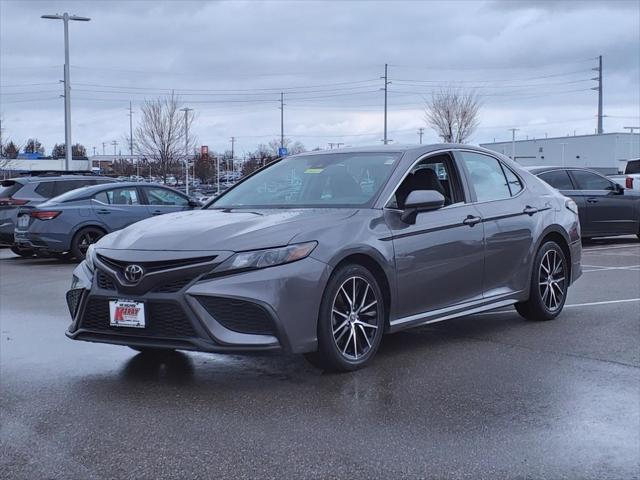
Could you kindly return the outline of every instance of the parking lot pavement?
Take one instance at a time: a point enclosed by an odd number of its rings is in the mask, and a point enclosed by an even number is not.
[[[6,250],[0,251],[1,335],[0,350],[2,477],[16,479],[63,478],[472,478],[630,479],[640,477],[640,243],[632,238],[594,242],[584,249],[584,274],[569,294],[566,309],[556,321],[540,323],[524,321],[510,308],[414,329],[386,337],[377,358],[368,369],[349,374],[322,374],[296,356],[249,357],[178,353],[161,362],[120,347],[69,341],[63,334],[69,320],[63,296],[74,264],[14,257]]]

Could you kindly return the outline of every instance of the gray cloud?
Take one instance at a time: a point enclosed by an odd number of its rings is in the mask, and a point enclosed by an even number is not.
[[[481,126],[474,138],[475,143],[508,136],[507,127],[520,126],[522,135],[534,136],[592,132],[595,126],[596,94],[592,90],[596,55],[604,55],[606,129],[612,131],[639,120],[640,110],[640,11],[637,2],[481,2],[314,2],[66,1],[0,1],[0,103],[4,134],[20,140],[37,135],[49,149],[64,138],[60,79],[62,75],[62,24],[39,19],[40,14],[66,11],[92,17],[88,24],[71,24],[73,140],[102,149],[102,142],[123,141],[128,128],[127,107],[131,99],[135,111],[143,100],[176,88],[184,102],[199,112],[195,130],[200,142],[218,150],[226,148],[231,135],[239,137],[239,151],[252,149],[279,133],[278,91],[287,89],[285,113],[286,134],[312,147],[340,140],[352,145],[379,143],[382,127],[381,75],[385,61],[390,64],[390,136],[397,142],[416,142],[416,128],[423,126],[422,97],[445,84],[476,88],[484,97]],[[426,140],[436,140],[430,131]]]

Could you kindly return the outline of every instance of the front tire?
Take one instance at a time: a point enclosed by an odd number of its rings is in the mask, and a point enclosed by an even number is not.
[[[331,277],[325,289],[318,319],[318,351],[306,355],[307,360],[320,369],[334,371],[352,371],[363,367],[369,363],[376,353],[381,341],[385,325],[385,307],[382,292],[374,275],[366,268],[357,264],[347,264],[336,270]]]
[[[565,304],[569,282],[569,273],[567,260],[561,247],[555,241],[547,241],[540,248],[535,256],[531,281],[529,298],[526,302],[517,303],[515,307],[519,314],[528,320],[541,321],[552,320],[560,314]]]

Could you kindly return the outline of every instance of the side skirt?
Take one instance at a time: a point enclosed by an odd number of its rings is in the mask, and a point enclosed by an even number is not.
[[[522,300],[522,292],[517,292],[504,295],[497,298],[479,300],[431,311],[400,318],[390,322],[389,332],[391,333],[413,327],[439,322],[487,311],[507,306],[512,305]]]

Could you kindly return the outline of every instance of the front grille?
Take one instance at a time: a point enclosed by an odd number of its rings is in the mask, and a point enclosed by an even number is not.
[[[81,289],[75,289],[69,290],[66,294],[66,298],[69,310],[72,318],[74,317],[81,300],[84,289],[80,288]]]
[[[211,256],[159,261],[123,261],[109,258],[99,254],[98,259],[118,271],[123,271],[126,266],[134,263],[141,266],[147,274],[158,271],[171,269],[211,262],[215,260],[216,256]]]
[[[185,277],[163,285],[161,285],[152,289],[152,292],[157,293],[173,293],[177,292],[181,290],[193,281],[195,277],[189,276],[190,277]]]
[[[198,296],[197,298],[200,303],[214,319],[227,328],[240,333],[270,335],[275,335],[276,331],[272,317],[264,308],[255,303],[236,299],[220,297]]]
[[[172,302],[149,301],[145,303],[146,317],[146,328],[137,328],[115,327],[110,325],[108,300],[104,299],[91,298],[88,302],[80,323],[80,328],[102,332],[109,331],[129,335],[173,338],[194,337],[196,333],[191,323],[180,306]]]
[[[107,290],[116,290],[116,288],[115,284],[111,278],[100,270],[98,270],[97,275],[97,281],[99,288]]]

